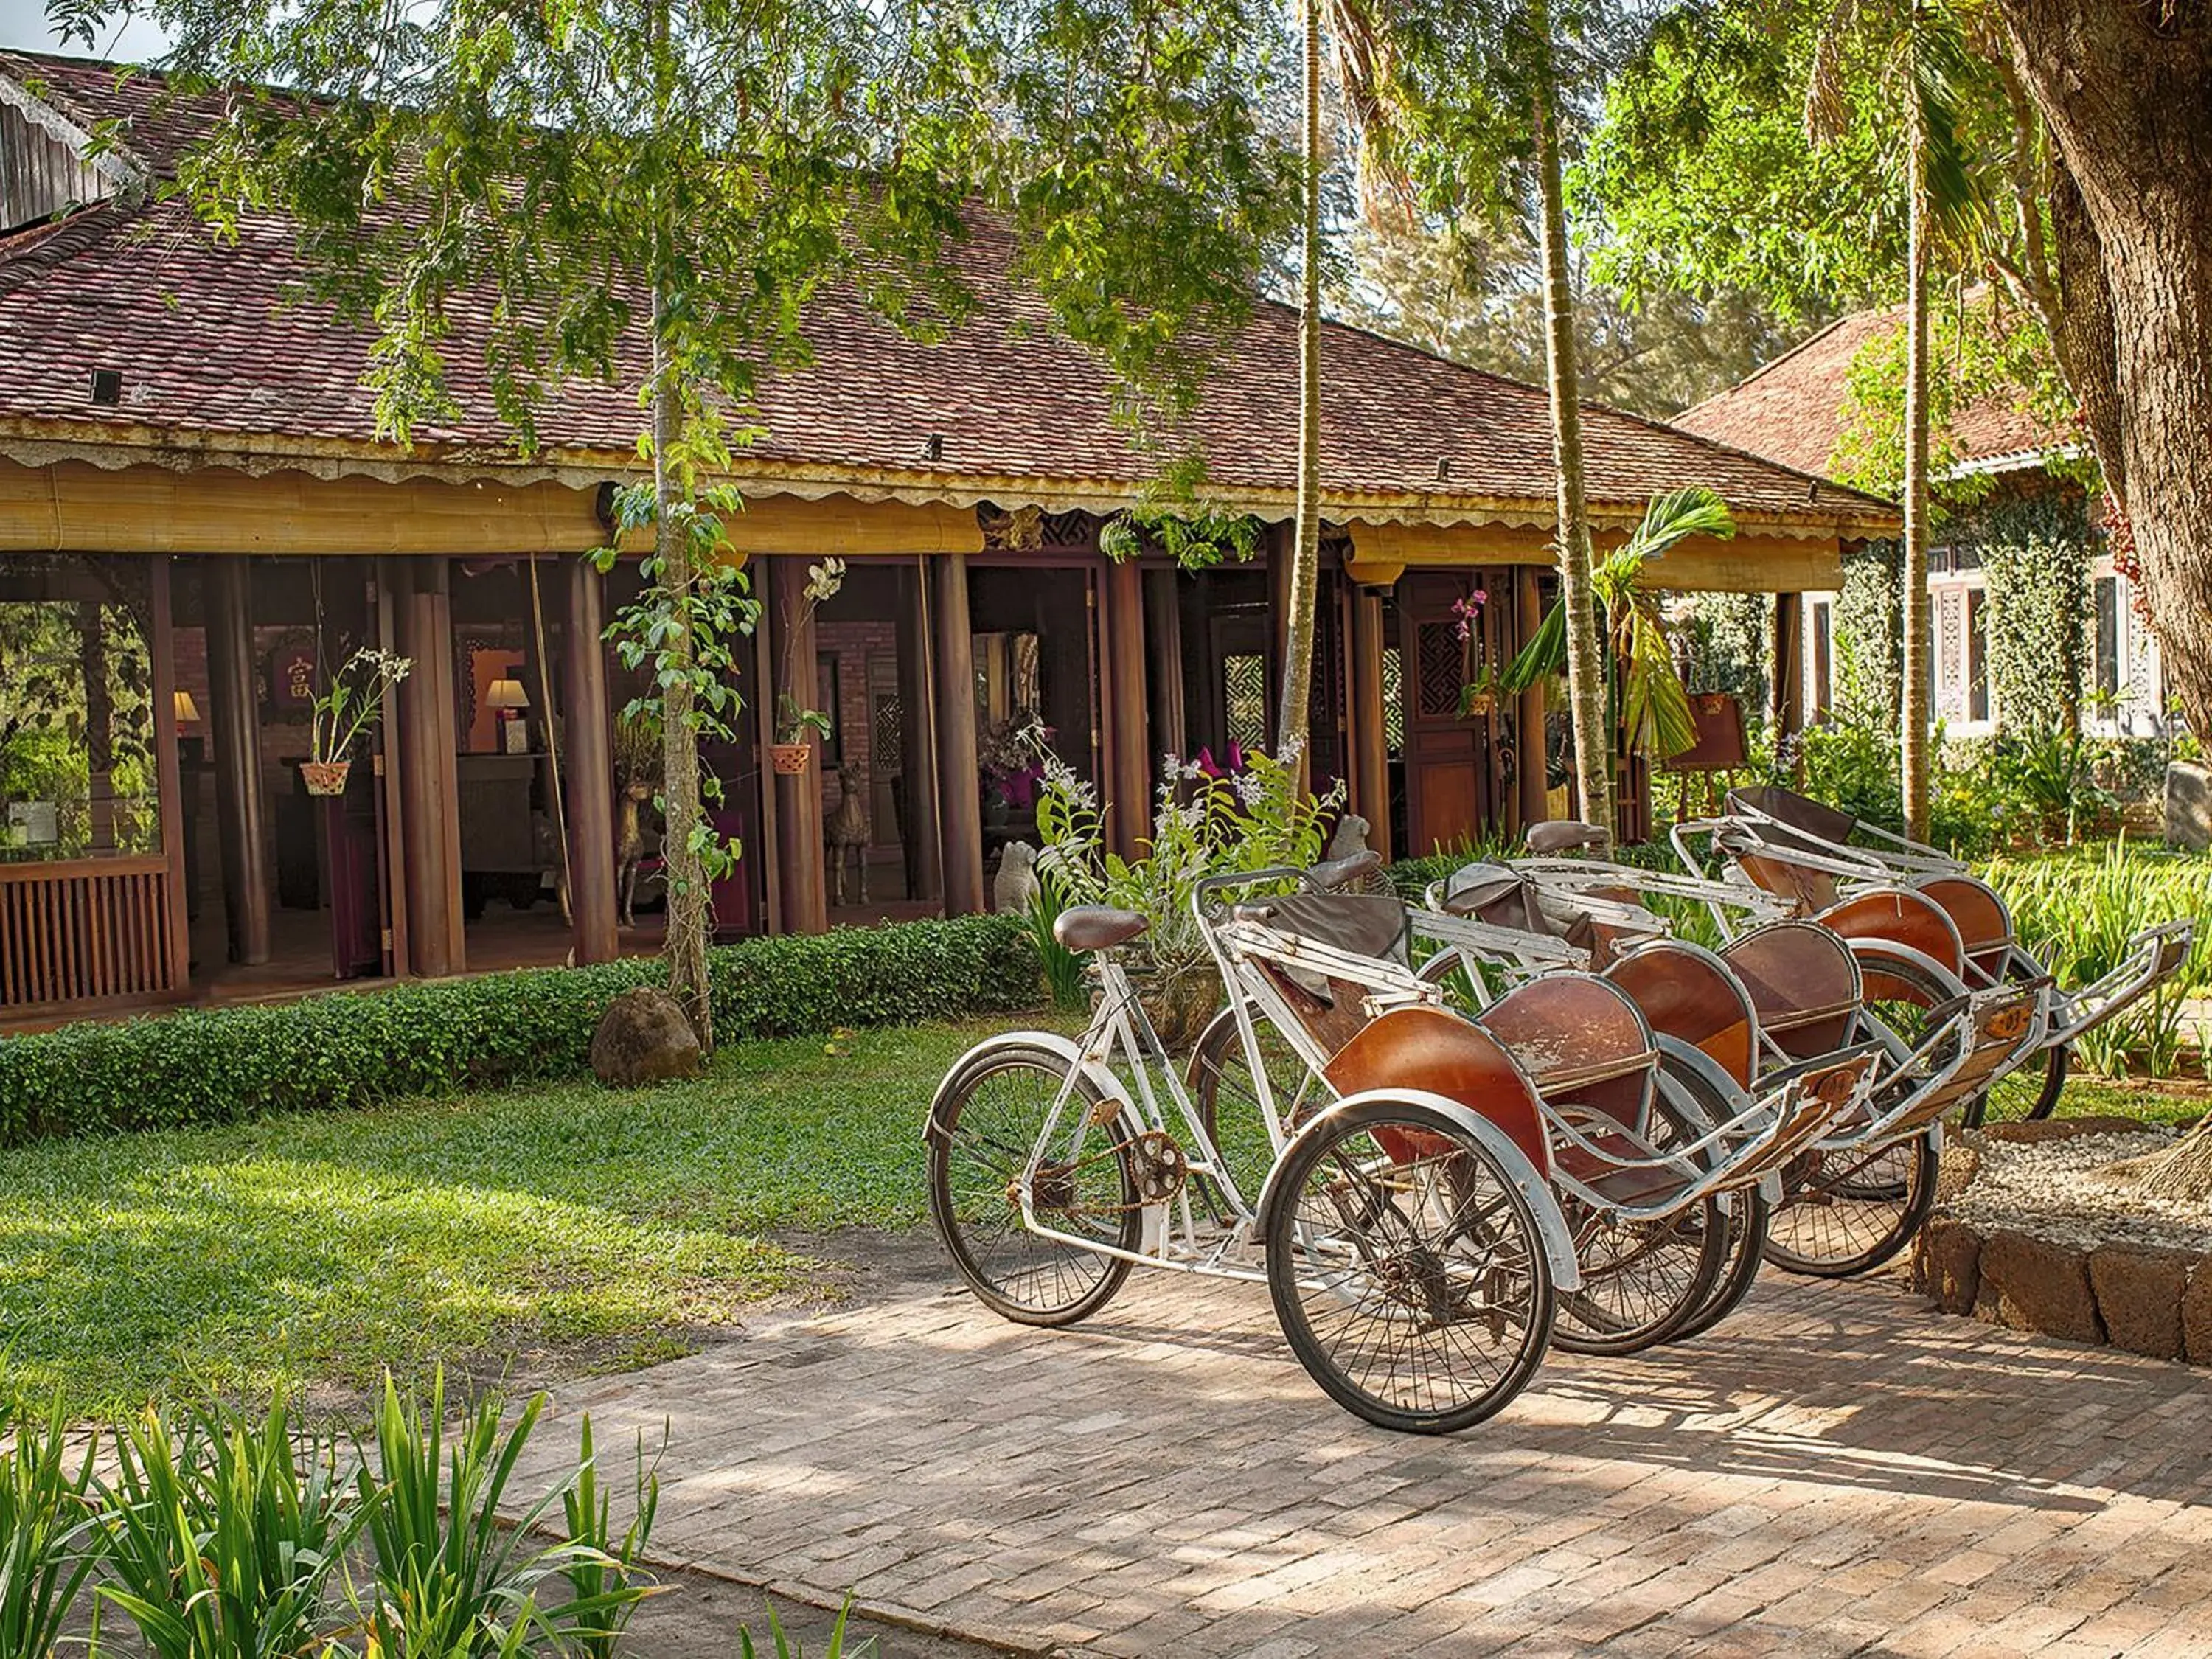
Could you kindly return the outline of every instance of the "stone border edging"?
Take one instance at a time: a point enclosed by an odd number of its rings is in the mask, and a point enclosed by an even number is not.
[[[2164,1358],[2212,1366],[2212,1254],[2130,1243],[2106,1243],[2087,1249],[2001,1225],[1963,1221],[1945,1207],[1970,1184],[1980,1159],[1973,1147],[1948,1147],[1938,1181],[1938,1204],[1914,1239],[1911,1263],[1912,1286],[1942,1312],[1970,1316],[1994,1324]],[[1992,1126],[1980,1133],[1993,1139],[2028,1142],[2137,1130],[2135,1120],[2100,1117]]]

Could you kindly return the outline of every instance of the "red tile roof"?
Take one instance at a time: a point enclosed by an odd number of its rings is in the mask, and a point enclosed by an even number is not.
[[[1905,313],[1902,307],[1863,312],[1843,317],[1765,365],[1743,381],[1676,416],[1675,425],[1802,471],[1826,474],[1844,430],[1849,371],[1863,346],[1905,328]],[[1997,394],[1983,398],[1953,414],[1951,436],[1962,460],[1972,462],[2041,453],[2066,441],[2066,434],[2051,428],[2027,407],[2026,398]]]
[[[90,208],[58,229],[0,244],[0,430],[125,440],[121,426],[176,444],[206,434],[349,447],[374,441],[373,398],[362,384],[370,336],[291,292],[301,272],[287,222],[249,219],[234,246],[218,244],[177,201]],[[1042,299],[1003,278],[1008,250],[1003,234],[981,225],[962,258],[979,301],[971,317],[942,345],[915,343],[843,295],[820,303],[808,322],[814,363],[764,382],[758,404],[765,434],[747,463],[808,476],[963,479],[1036,489],[1040,498],[1139,487],[1158,467],[1109,418],[1111,382],[1098,361],[1053,331]],[[1554,480],[1545,392],[1347,326],[1330,325],[1323,337],[1324,475],[1333,506],[1389,500],[1444,514],[1548,519]],[[1887,507],[1836,485],[1653,422],[1592,406],[1585,415],[1593,504],[1632,511],[1660,490],[1692,483],[1711,485],[1745,518],[1832,526],[1886,522]],[[1212,372],[1194,425],[1215,487],[1231,497],[1271,501],[1294,486],[1297,319],[1289,308],[1264,302]],[[156,103],[146,78],[115,87],[111,70],[0,54],[0,73],[47,81],[49,99],[81,124],[113,116],[127,123],[126,143],[154,171],[166,170],[202,116]],[[571,382],[541,414],[541,435],[556,451],[630,452],[641,419],[630,389]],[[416,434],[428,459],[513,454],[462,318],[447,361],[461,419]],[[121,371],[120,408],[91,404],[93,368]],[[930,435],[941,438],[940,459],[924,459]]]

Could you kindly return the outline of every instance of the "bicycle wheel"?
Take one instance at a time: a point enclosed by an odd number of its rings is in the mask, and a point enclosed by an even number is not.
[[[1050,1327],[1074,1323],[1104,1305],[1125,1279],[1132,1263],[1080,1243],[1045,1237],[1025,1223],[1021,1203],[1026,1184],[1039,1225],[1103,1246],[1134,1250],[1140,1239],[1139,1198],[1127,1124],[1119,1118],[1102,1128],[1096,1121],[1102,1096],[1088,1078],[1079,1074],[1044,1160],[1030,1179],[1029,1163],[1069,1076],[1070,1061],[1047,1048],[999,1050],[980,1057],[956,1079],[933,1116],[928,1135],[931,1219],[954,1263],[978,1298],[1012,1322]]]
[[[1276,1156],[1233,1011],[1225,1008],[1213,1017],[1199,1040],[1187,1068],[1185,1083],[1201,1123],[1247,1206],[1255,1206]],[[1269,1022],[1255,1013],[1255,1027],[1278,1114],[1290,1133],[1329,1097],[1328,1091]],[[1194,1181],[1217,1221],[1227,1225],[1236,1212],[1215,1181],[1196,1175]]]
[[[1557,1194],[1574,1238],[1582,1287],[1560,1293],[1553,1342],[1571,1352],[1608,1355],[1638,1352],[1668,1340],[1706,1304],[1727,1261],[1728,1212],[1714,1196],[1698,1200],[1662,1218],[1624,1222],[1562,1190]],[[1658,1150],[1693,1142],[1705,1132],[1693,1115],[1655,1090],[1647,1137]]]
[[[1911,959],[1876,951],[1859,956],[1871,993],[1863,1001],[1853,1036],[1856,1040],[1874,1040],[1899,1054],[1914,1050],[1928,1035],[1929,1012],[1965,994],[1964,985],[1940,968],[1927,967]],[[1838,1194],[1865,1204],[1901,1204],[1908,1194],[1900,1167],[1893,1161],[1872,1161],[1838,1189]]]
[[[1771,1213],[1765,1259],[1787,1272],[1820,1277],[1844,1277],[1869,1270],[1895,1256],[1921,1224],[1935,1200],[1937,1156],[1933,1131],[1901,1141],[1835,1152],[1814,1150],[1792,1160],[1784,1171],[1784,1197]]]
[[[1368,1101],[1322,1119],[1286,1151],[1266,1231],[1268,1280],[1277,1316],[1297,1358],[1329,1396],[1365,1420],[1390,1430],[1433,1434],[1462,1429],[1487,1419],[1518,1395],[1540,1364],[1555,1316],[1552,1274],[1529,1202],[1476,1135],[1451,1116],[1419,1103]]]
[[[1722,1264],[1705,1302],[1665,1339],[1669,1342],[1686,1341],[1714,1328],[1741,1304],[1756,1281],[1769,1226],[1769,1205],[1763,1192],[1753,1186],[1734,1191],[1727,1212]],[[1733,1116],[1735,1104],[1701,1073],[1687,1066],[1669,1066],[1662,1054],[1662,1078],[1677,1091],[1676,1105],[1713,1125]]]

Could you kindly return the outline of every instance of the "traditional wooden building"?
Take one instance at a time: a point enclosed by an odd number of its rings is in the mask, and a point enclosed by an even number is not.
[[[520,458],[463,339],[450,354],[460,415],[401,450],[378,441],[363,377],[368,339],[291,292],[299,272],[287,225],[258,219],[219,245],[157,188],[192,135],[195,112],[97,64],[0,54],[0,1018],[44,1018],[353,975],[441,975],[527,960],[599,960],[652,941],[617,921],[626,819],[618,709],[630,691],[601,641],[605,621],[637,588],[629,565],[604,578],[580,556],[606,541],[610,489],[634,472],[637,411],[628,387],[571,384],[544,412],[542,450]],[[1261,558],[1199,574],[1101,556],[1100,525],[1139,501],[1155,466],[1109,419],[1112,387],[1097,362],[1054,335],[1042,302],[1005,278],[1005,249],[981,229],[967,252],[980,303],[950,341],[918,345],[833,297],[811,321],[817,361],[764,386],[734,539],[768,605],[742,684],[756,726],[716,760],[747,855],[717,900],[727,931],[820,928],[830,919],[824,822],[860,850],[836,920],[983,908],[988,860],[1024,829],[1025,781],[998,748],[1009,723],[1036,718],[1110,801],[1109,834],[1126,849],[1144,832],[1162,757],[1267,743],[1296,443],[1296,318],[1264,304],[1211,374],[1196,430],[1218,497],[1268,525]],[[1461,716],[1462,684],[1518,642],[1541,611],[1553,514],[1549,429],[1543,392],[1346,327],[1324,340],[1327,544],[1314,718],[1316,770],[1340,777],[1386,848],[1449,846],[1545,810],[1544,765],[1519,753],[1540,706]],[[1663,426],[1595,407],[1586,414],[1595,515],[1615,536],[1663,489],[1705,483],[1732,504],[1741,533],[1669,556],[1668,580],[1684,587],[1795,592],[1834,586],[1842,547],[1894,526],[1890,508],[1817,478]],[[320,803],[301,787],[305,702],[334,661],[366,642],[414,661],[345,796]],[[811,685],[833,727],[799,779],[764,769],[771,685]],[[811,560],[846,558],[844,588],[813,615],[793,605]]]

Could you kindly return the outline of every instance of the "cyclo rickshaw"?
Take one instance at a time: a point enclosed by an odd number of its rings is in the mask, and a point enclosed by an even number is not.
[[[1239,1173],[1213,1102],[1201,1107],[1159,1042],[1115,951],[1144,932],[1140,915],[1091,908],[1066,912],[1055,926],[1063,945],[1094,954],[1100,998],[1082,1037],[1020,1032],[987,1041],[955,1064],[933,1102],[927,1130],[933,1218],[957,1267],[985,1304],[1023,1323],[1067,1324],[1104,1305],[1134,1264],[1266,1282],[1291,1348],[1326,1392],[1370,1422],[1435,1432],[1470,1425],[1501,1408],[1534,1376],[1564,1299],[1594,1346],[1623,1335],[1616,1309],[1584,1307],[1585,1251],[1602,1243],[1607,1285],[1627,1282],[1618,1249],[1568,1218],[1592,1214],[1645,1260],[1654,1233],[1696,1265],[1651,1328],[1665,1335],[1707,1304],[1726,1253],[1733,1195],[1765,1184],[1796,1149],[1857,1117],[1871,1133],[1905,1133],[1972,1077],[1982,1049],[1964,1035],[2009,1015],[2018,992],[1990,992],[1885,1073],[1870,1049],[1833,1053],[1716,1123],[1680,1107],[1657,1084],[1660,1047],[1632,999],[1609,981],[1571,971],[1532,980],[1472,1020],[1443,1008],[1443,988],[1414,974],[1401,956],[1408,916],[1396,899],[1329,890],[1373,861],[1217,877],[1199,883],[1192,904],[1229,992],[1227,1008],[1255,1095],[1264,1153]],[[1285,1070],[1289,1110],[1278,1104],[1270,1064]],[[1168,1130],[1161,1097],[1173,1103],[1188,1148]]]

